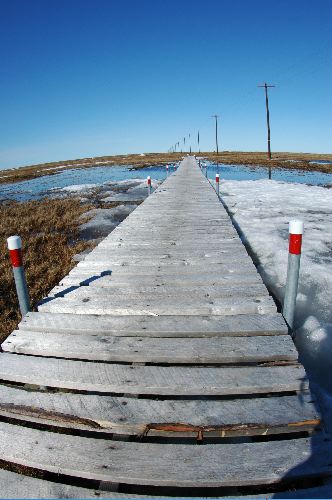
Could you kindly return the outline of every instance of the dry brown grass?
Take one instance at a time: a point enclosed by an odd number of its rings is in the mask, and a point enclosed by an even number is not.
[[[294,153],[280,152],[272,153],[272,158],[270,161],[267,157],[267,153],[259,152],[233,152],[223,151],[218,154],[209,152],[200,154],[211,161],[227,164],[232,164],[249,165],[253,167],[258,166],[263,166],[281,169],[298,169],[312,171],[316,171],[328,173],[332,173],[332,165],[312,164],[309,161],[318,160],[327,160],[332,161],[332,154],[323,154]],[[290,162],[284,161],[286,160],[293,160]]]
[[[90,245],[78,240],[78,225],[85,221],[79,218],[93,206],[84,204],[76,199],[53,200],[47,199],[41,201],[33,201],[21,203],[14,202],[0,205],[0,243],[1,247],[0,266],[0,341],[3,341],[16,326],[20,317],[6,241],[7,237],[17,234],[21,236],[23,243],[23,256],[31,302],[33,307],[66,275],[75,264],[72,260],[73,255],[82,251]]]

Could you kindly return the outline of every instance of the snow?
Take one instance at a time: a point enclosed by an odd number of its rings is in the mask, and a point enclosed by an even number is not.
[[[99,186],[99,184],[80,184],[78,185],[72,185],[64,187],[60,189],[61,191],[72,192],[83,192],[88,190],[93,189]],[[59,188],[54,188],[57,189]]]
[[[110,209],[98,208],[93,209],[83,215],[83,217],[90,217],[92,218],[80,226],[80,237],[87,240],[96,239],[101,239],[105,237],[121,222],[138,206],[135,204],[127,204],[125,205],[119,205],[116,207]]]
[[[301,360],[312,377],[319,385],[319,391],[323,400],[332,399],[331,361],[332,357],[332,311],[330,305],[332,293],[332,190],[328,188],[263,179],[254,181],[229,181],[221,180],[220,187],[222,198],[240,229],[243,239],[249,246],[264,280],[279,302],[283,301],[287,267],[288,251],[288,222],[293,219],[304,220],[304,229],[299,286],[295,323],[295,342],[299,350]]]
[[[311,161],[308,163],[313,164],[317,164],[328,165],[332,164],[332,161],[328,160],[314,160],[316,161]]]
[[[54,167],[46,168],[45,168],[38,172],[41,172],[55,170],[67,168],[67,165],[63,165]]]

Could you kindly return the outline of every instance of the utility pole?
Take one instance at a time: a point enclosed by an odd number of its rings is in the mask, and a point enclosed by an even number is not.
[[[198,151],[200,154],[200,134],[198,130],[197,140],[198,142]]]
[[[185,144],[185,137],[183,138],[184,148],[184,153],[186,151]]]
[[[216,147],[216,151],[218,155],[218,119],[219,115],[212,115],[212,118],[215,118],[215,133]]]
[[[270,85],[266,83],[264,85],[260,85],[257,87],[263,88],[265,89],[266,105],[267,122],[268,142],[268,159],[271,159],[271,155],[270,138],[270,128],[269,109],[268,92],[268,88],[272,88],[276,86],[274,85]]]
[[[190,138],[191,136],[189,132],[189,141],[190,151],[189,151],[191,155],[191,139]]]

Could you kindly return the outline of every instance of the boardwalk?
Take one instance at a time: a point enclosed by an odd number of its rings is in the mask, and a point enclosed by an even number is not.
[[[297,360],[297,353],[284,322],[216,194],[193,158],[186,158],[175,173],[69,273],[41,304],[38,313],[29,313],[2,346],[4,352],[0,354],[0,416],[0,458],[11,470],[0,470],[1,497],[125,497],[132,495],[211,495],[220,496],[261,493],[265,498],[270,484],[285,492],[288,488],[316,486],[298,493],[283,493],[283,498],[332,494],[328,486],[320,486],[321,479],[331,473],[331,444],[324,432],[315,400],[309,392],[305,372]]]

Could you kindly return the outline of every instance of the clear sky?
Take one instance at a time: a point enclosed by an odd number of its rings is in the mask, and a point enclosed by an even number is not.
[[[210,115],[220,114],[220,149],[256,151],[266,149],[265,92],[256,85],[266,82],[278,85],[270,91],[271,137],[272,151],[332,152],[331,100],[332,76],[331,62],[332,34],[332,0],[127,0],[0,0],[0,50],[1,54],[0,103],[0,168],[88,156],[165,151],[189,134],[193,137],[192,146],[196,149],[197,130],[200,130],[202,150],[214,149],[214,122]]]

